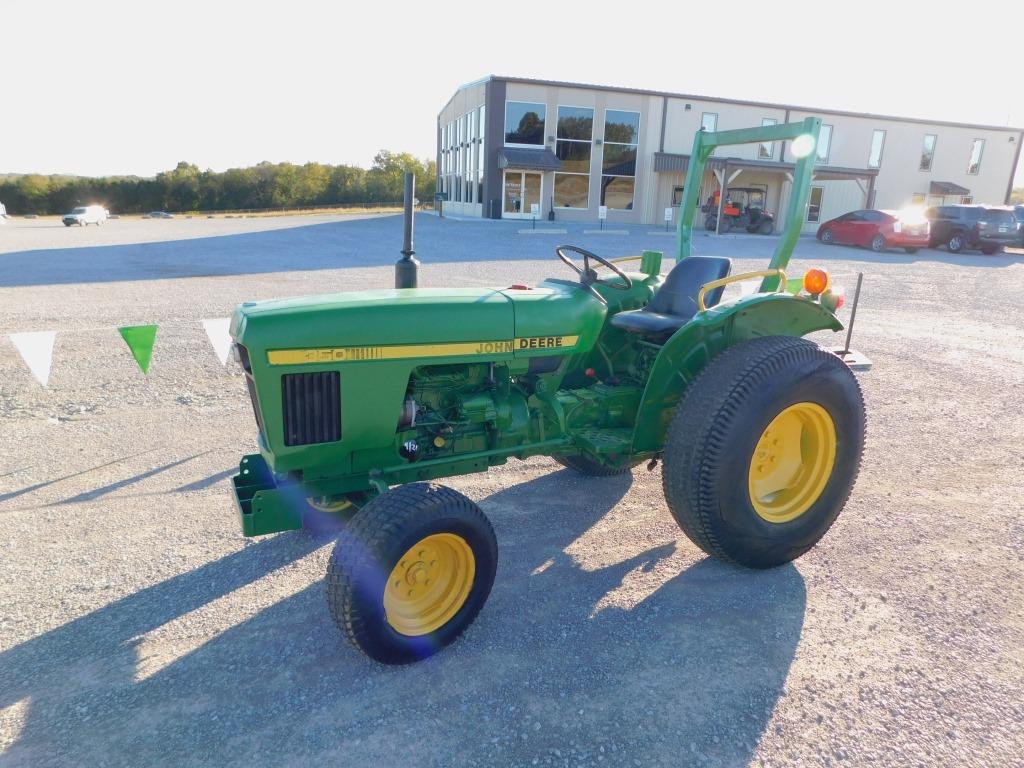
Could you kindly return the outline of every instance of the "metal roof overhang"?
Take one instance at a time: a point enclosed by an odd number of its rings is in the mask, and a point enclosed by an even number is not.
[[[965,196],[971,194],[969,189],[951,182],[931,181],[929,187],[929,194],[934,195],[958,195]]]
[[[795,163],[735,158],[722,158],[712,157],[707,162],[707,168],[719,170],[728,165],[729,169],[746,170],[773,171],[787,173],[792,173],[795,168]],[[823,180],[862,179],[878,176],[878,169],[864,169],[827,166],[819,166],[814,169],[814,178]],[[675,172],[684,173],[688,170],[689,155],[658,152],[654,155],[654,172]]]
[[[562,169],[562,161],[549,149],[525,149],[504,147],[500,150],[499,161],[499,167],[503,169],[531,170],[542,171],[557,171]]]

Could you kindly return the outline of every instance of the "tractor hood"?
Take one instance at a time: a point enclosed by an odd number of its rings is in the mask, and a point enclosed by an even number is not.
[[[339,357],[338,350],[432,344],[437,348],[430,357],[467,354],[467,344],[494,345],[493,352],[530,356],[582,351],[591,348],[607,312],[604,304],[574,286],[558,283],[545,283],[532,289],[504,288],[392,289],[338,293],[241,304],[230,322],[232,339],[246,348],[253,361],[287,364],[360,361],[383,358],[362,356],[348,351]]]

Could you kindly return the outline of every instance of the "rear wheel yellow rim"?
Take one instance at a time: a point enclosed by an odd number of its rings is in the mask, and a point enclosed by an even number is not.
[[[817,403],[803,402],[787,407],[769,423],[756,444],[750,464],[748,476],[748,491],[753,508],[760,517],[771,523],[786,523],[802,515],[820,498],[831,475],[835,462],[837,443],[835,424],[828,412]]]
[[[404,553],[389,575],[383,601],[387,621],[395,631],[407,636],[422,636],[435,631],[452,619],[463,606],[472,588],[475,574],[475,559],[469,544],[460,536],[450,533],[439,533],[425,537]]]

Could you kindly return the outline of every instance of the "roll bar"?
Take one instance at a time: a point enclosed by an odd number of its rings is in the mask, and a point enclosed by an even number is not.
[[[699,199],[701,181],[706,163],[716,147],[772,141],[794,140],[803,136],[811,137],[810,151],[796,162],[793,187],[787,206],[786,227],[769,265],[769,270],[775,270],[775,274],[764,277],[760,291],[775,291],[779,284],[778,272],[786,268],[799,237],[808,200],[821,123],[820,118],[809,117],[799,122],[770,126],[716,132],[698,131],[695,135],[684,187],[684,196],[677,219],[678,261],[691,255],[692,226]],[[723,188],[728,180],[723,179]]]

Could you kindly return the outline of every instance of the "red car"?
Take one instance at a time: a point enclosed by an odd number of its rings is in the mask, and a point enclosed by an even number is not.
[[[891,247],[901,247],[908,253],[914,253],[920,248],[929,247],[930,224],[921,211],[914,209],[910,211],[860,210],[850,212],[822,224],[818,229],[817,236],[820,241],[827,244],[847,244],[869,247],[875,251],[883,251]]]

